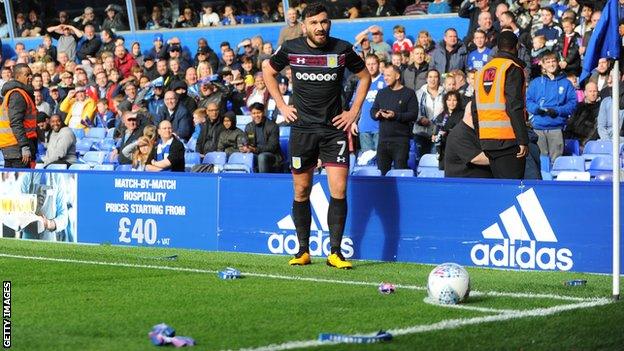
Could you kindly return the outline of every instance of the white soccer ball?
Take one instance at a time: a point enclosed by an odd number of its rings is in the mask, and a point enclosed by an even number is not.
[[[468,272],[460,265],[453,263],[443,263],[434,268],[429,275],[427,289],[429,298],[432,302],[442,304],[455,304],[467,300],[470,290],[470,278]]]

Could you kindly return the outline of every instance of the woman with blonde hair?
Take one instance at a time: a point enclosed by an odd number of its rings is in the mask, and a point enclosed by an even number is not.
[[[210,65],[207,61],[203,61],[198,64],[197,68],[197,72],[198,80],[200,80],[207,77],[212,75],[213,73],[212,67]]]
[[[151,161],[150,156],[152,153],[154,143],[151,139],[145,136],[138,137],[136,148],[132,154],[132,169],[138,171],[144,171],[147,164]]]

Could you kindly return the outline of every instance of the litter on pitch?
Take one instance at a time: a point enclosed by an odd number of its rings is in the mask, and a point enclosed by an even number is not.
[[[368,344],[391,341],[393,337],[391,334],[381,329],[379,332],[372,336],[365,336],[351,335],[328,333],[321,333],[318,340],[322,342],[347,343]]]
[[[224,279],[237,279],[241,278],[241,273],[240,271],[236,269],[231,267],[227,267],[225,270],[218,272],[218,274],[219,278]]]
[[[161,323],[154,326],[148,335],[153,345],[160,346],[168,345],[170,344],[176,347],[193,346],[196,344],[193,338],[182,336],[175,336],[175,329],[165,323]]]
[[[396,288],[394,284],[382,282],[379,286],[378,289],[381,294],[390,294],[395,292]]]
[[[587,282],[587,280],[579,279],[575,279],[573,280],[569,280],[564,282],[564,286],[585,286]]]

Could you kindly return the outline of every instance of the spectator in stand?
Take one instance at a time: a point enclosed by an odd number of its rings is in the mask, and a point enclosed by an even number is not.
[[[373,11],[373,16],[376,17],[397,16],[398,14],[397,10],[395,9],[393,5],[386,0],[376,0],[377,4],[377,6]]]
[[[133,42],[131,46],[130,54],[135,61],[137,66],[142,67],[144,66],[144,60],[145,58],[142,52],[141,47],[139,42]]]
[[[232,5],[226,5],[224,8],[224,12],[222,16],[222,19],[221,24],[225,26],[231,26],[236,25],[240,22],[236,15],[234,6]]]
[[[143,128],[139,127],[136,113],[129,111],[125,111],[122,113],[123,127],[115,131],[120,133],[119,139],[117,143],[118,147],[111,152],[111,160],[117,155],[119,164],[130,164],[133,162],[127,153],[122,152],[127,146],[133,144],[143,133]]]
[[[356,36],[356,43],[358,38],[361,40],[362,37],[366,37],[370,33],[372,37],[372,41],[371,41],[370,45],[376,54],[380,54],[387,55],[391,50],[390,45],[384,41],[383,35],[383,31],[381,27],[377,25],[372,25],[365,30],[360,33]]]
[[[145,170],[156,172],[164,171],[181,172],[185,172],[185,159],[184,155],[185,151],[183,143],[175,137],[173,133],[174,129],[171,122],[167,120],[162,120],[158,125],[158,129],[159,141],[152,153],[153,157],[150,163],[145,166]]]
[[[480,141],[474,129],[473,118],[470,109],[471,105],[469,105],[462,120],[456,127],[452,129],[447,138],[447,144],[445,150],[444,167],[445,177],[478,178],[493,178],[492,172],[489,166],[489,159],[481,149]]]
[[[152,9],[151,16],[150,14],[150,19],[146,24],[146,30],[157,30],[165,28],[170,28],[171,26],[170,22],[165,18],[163,17],[161,5],[155,4]]]
[[[46,152],[42,159],[45,168],[46,167],[51,164],[64,164],[68,166],[77,162],[76,151],[76,138],[72,130],[63,124],[61,116],[57,114],[55,114],[50,117],[50,131],[46,139],[48,140],[45,145],[46,147]]]
[[[80,46],[76,54],[77,57],[81,62],[90,58],[95,58],[103,42],[96,36],[94,26],[91,24],[87,24],[84,28],[84,34],[80,42]]]
[[[257,62],[257,66],[260,70],[263,61],[270,58],[273,54],[273,47],[271,43],[269,42],[265,42],[262,47],[262,49],[258,56]]]
[[[49,114],[50,116],[52,111],[50,106],[43,98],[42,91],[40,90],[34,90],[34,102],[36,107],[39,112],[42,112],[49,116]]]
[[[183,105],[188,111],[195,111],[197,108],[197,104],[194,98],[187,94],[188,86],[183,80],[178,80],[180,81],[173,82],[171,86],[171,90],[175,92],[178,98],[179,103]]]
[[[452,12],[450,6],[448,2],[448,0],[433,0],[429,5],[427,10],[428,14],[443,14],[450,13]]]
[[[201,37],[198,41],[198,48],[197,53],[195,57],[195,67],[201,62],[206,61],[211,65],[213,71],[217,71],[219,63],[219,59],[213,49],[209,46],[207,40]]]
[[[116,45],[115,44],[115,36],[113,32],[109,29],[103,29],[100,34],[100,36],[102,43],[98,52],[97,56],[103,55],[101,54],[105,52],[109,52],[112,53],[113,52]]]
[[[561,28],[554,20],[554,10],[550,7],[546,7],[541,9],[541,19],[543,24],[542,28],[536,31],[534,35],[543,35],[546,39],[546,47],[551,51],[556,45],[558,39],[562,36],[563,32]]]
[[[201,16],[200,20],[197,27],[204,27],[219,26],[221,25],[219,15],[213,11],[213,5],[209,2],[202,3],[202,8],[203,12]]]
[[[176,93],[172,91],[166,91],[164,98],[165,109],[155,118],[159,122],[165,120],[170,121],[173,127],[173,133],[182,140],[187,141],[192,134],[193,130],[192,115],[183,104],[180,104]]]
[[[49,121],[50,117],[46,114],[40,111],[37,115],[37,143],[45,145],[49,136],[50,128]],[[38,156],[42,153],[38,151]]]
[[[147,165],[151,164],[153,152],[154,145],[152,140],[146,136],[142,136],[137,139],[136,144],[136,148],[134,148],[134,152],[132,152],[131,159],[132,170],[139,171],[145,171]]]
[[[238,53],[242,47],[244,51],[242,54],[237,55],[237,58],[239,62],[243,57],[247,57],[251,59],[254,63],[257,59],[257,52],[253,46],[251,40],[252,39],[247,38],[243,40],[237,45],[237,51]]]
[[[56,86],[52,86],[49,88],[50,96],[48,103],[50,104],[51,110],[51,114],[60,114],[63,116],[65,115],[60,109],[61,102],[63,101],[63,96],[62,98],[58,87]]]
[[[73,19],[73,25],[77,28],[84,30],[87,25],[92,25],[97,33],[101,30],[100,26],[95,17],[94,9],[91,7],[85,7],[83,14]]]
[[[577,76],[581,74],[581,57],[579,51],[579,43],[581,40],[580,36],[574,32],[574,23],[572,19],[568,18],[564,18],[561,22],[563,29],[563,34],[559,37],[557,45],[557,51],[561,53],[559,64],[564,73],[571,73]]]
[[[276,102],[274,98],[270,96],[267,106],[267,118],[268,118],[278,124],[284,123],[285,121],[284,117],[276,106]],[[282,75],[278,75],[277,79],[278,83],[278,88],[280,92],[285,103],[288,104],[290,100],[291,95],[291,91],[289,91],[289,79]]]
[[[508,12],[510,10],[509,6],[506,2],[502,2],[496,5],[495,13],[495,17],[492,18],[493,22],[493,27],[495,31],[500,32],[501,30],[501,18],[503,13]]]
[[[444,97],[444,110],[434,119],[434,129],[432,137],[432,142],[437,148],[437,152],[439,155],[439,169],[444,171],[444,163],[446,143],[448,135],[453,128],[461,121],[464,115],[464,110],[462,106],[460,93],[456,90],[453,90],[446,93]]]
[[[436,48],[433,52],[432,58],[433,66],[438,72],[445,73],[455,69],[465,70],[466,56],[467,55],[465,46],[458,40],[457,32],[454,28],[450,28],[445,31],[444,39]]]
[[[432,54],[436,46],[435,42],[428,31],[426,30],[421,30],[418,35],[418,40],[417,38],[416,45],[422,46],[425,51],[425,53],[427,57],[426,61],[429,62]]]
[[[444,89],[440,84],[440,73],[435,69],[430,69],[427,73],[427,84],[424,85],[415,93],[418,100],[418,117],[414,126],[413,133],[415,136],[415,142],[418,148],[418,155],[419,159],[423,155],[432,152],[432,146],[431,137],[433,133],[433,121],[444,109],[443,94]]]
[[[302,28],[301,24],[298,20],[299,14],[296,9],[291,7],[287,12],[287,24],[280,31],[277,43],[277,46],[281,46],[284,41],[294,39],[303,36]]]
[[[545,45],[547,41],[543,35],[534,36],[532,41],[533,47],[531,51],[531,61],[530,72],[529,77],[531,80],[538,77],[542,75],[541,59],[544,54],[548,52],[548,50]]]
[[[95,127],[100,128],[105,128],[107,129],[115,127],[116,121],[115,115],[113,113],[108,107],[108,101],[105,99],[99,99],[96,104],[96,110],[94,115],[94,119]]]
[[[412,48],[413,48],[413,44],[410,39],[406,37],[405,32],[405,27],[401,25],[396,25],[393,29],[393,33],[395,40],[392,47],[392,51],[395,53],[399,52],[399,53],[404,51],[411,52]]]
[[[31,9],[28,13],[28,22],[27,22],[30,26],[31,27],[30,32],[30,36],[40,36],[42,31],[43,31],[44,26],[43,21],[40,20],[38,12],[33,9]]]
[[[136,62],[130,53],[128,53],[124,46],[119,45],[115,47],[114,52],[115,57],[114,60],[115,67],[119,72],[124,79],[129,77],[131,73],[131,68],[136,65]]]
[[[169,55],[169,59],[177,59],[179,64],[180,72],[184,72],[189,66],[190,68],[190,63],[189,61],[183,53],[183,49],[179,43],[169,44],[167,51]]]
[[[370,117],[379,123],[379,141],[377,149],[377,165],[383,176],[390,170],[393,163],[395,169],[408,169],[407,163],[409,154],[409,142],[411,135],[410,125],[418,118],[418,104],[414,90],[401,85],[401,72],[399,68],[393,65],[389,65],[384,70],[383,76],[386,86],[378,92],[370,110]]]
[[[55,45],[53,45],[52,41],[52,37],[48,34],[47,33],[43,35],[43,39],[42,44],[45,47],[46,51],[46,55],[53,59],[57,59],[57,49]]]
[[[370,75],[372,80],[361,109],[361,116],[357,125],[359,136],[360,148],[362,152],[378,149],[379,133],[379,121],[375,118],[369,118],[371,109],[377,95],[380,90],[386,87],[386,83],[383,74],[381,74],[379,66],[379,58],[373,54],[369,54],[365,60],[366,67]],[[351,100],[355,98],[354,96]]]
[[[206,110],[205,108],[207,119],[200,127],[201,129],[196,145],[196,152],[198,152],[202,158],[209,152],[217,151],[219,136],[223,129],[223,125],[220,118],[218,105],[214,103],[208,103]]]
[[[577,101],[575,89],[565,75],[560,74],[556,53],[547,53],[542,56],[541,63],[543,75],[531,81],[527,90],[526,102],[527,110],[531,115],[531,122],[538,137],[538,145],[542,155],[548,155],[552,162],[563,153],[563,130],[569,117],[576,109]]]
[[[189,6],[185,6],[182,11],[182,13],[177,20],[173,28],[193,28],[198,26],[199,21],[193,9]]]
[[[467,33],[469,34],[473,33],[479,26],[478,21],[480,13],[487,12],[491,13],[491,18],[495,18],[495,6],[491,6],[490,0],[471,0],[463,2],[463,3],[458,12],[459,17],[463,18],[467,18],[470,20],[468,29]],[[467,36],[463,41],[469,42],[469,38]]]
[[[496,39],[498,32],[494,29],[493,25],[492,16],[489,12],[482,12],[478,18],[478,26],[476,30],[481,30],[485,35],[485,46],[491,49],[496,45]],[[468,52],[472,51],[476,48],[473,42],[474,33],[470,33],[472,34],[467,35],[465,41]]]
[[[582,148],[585,145],[587,141],[598,139],[597,128],[597,120],[600,106],[597,85],[595,82],[590,80],[590,81],[586,83],[584,93],[585,96],[583,101],[578,104],[572,116],[568,119],[564,134],[564,139],[574,139],[578,140]]]
[[[473,39],[473,43],[476,48],[467,55],[467,70],[478,70],[482,68],[491,58],[491,52],[493,50],[489,48],[485,45],[486,41],[486,34],[482,29],[478,29],[474,31]]]
[[[223,120],[223,129],[219,135],[217,150],[218,151],[226,152],[228,157],[234,152],[238,152],[240,148],[244,143],[245,136],[244,132],[236,127],[236,117],[235,112],[229,111],[224,114]]]
[[[403,84],[407,87],[415,91],[419,90],[427,81],[427,73],[429,69],[429,65],[426,61],[426,56],[424,48],[417,44],[413,49],[410,55],[410,62],[406,69],[403,72]]]
[[[597,129],[600,140],[607,141],[612,141],[613,135],[614,133],[620,137],[620,143],[624,142],[624,138],[622,136],[622,127],[624,119],[624,108],[622,98],[622,92],[624,89],[624,85],[620,83],[620,91],[619,114],[618,112],[619,119],[618,126],[614,128],[612,121],[612,96],[607,96],[602,99],[597,119]]]
[[[591,80],[596,82],[599,92],[608,87],[608,83],[611,70],[610,64],[607,58],[600,58],[596,68],[590,77]]]
[[[78,129],[93,127],[93,115],[96,108],[95,101],[86,95],[86,90],[84,86],[79,86],[74,89],[70,90],[60,106],[60,110],[68,115],[65,119],[65,124],[71,128]]]
[[[223,53],[222,57],[222,61],[219,67],[219,71],[220,73],[223,69],[227,67],[233,71],[236,70],[240,70],[240,64],[237,62],[235,54],[233,50],[232,49],[228,49]]]
[[[245,153],[253,153],[255,162],[260,173],[273,173],[278,169],[282,161],[279,139],[279,127],[272,121],[267,119],[265,115],[265,106],[261,103],[253,103],[250,107],[252,121],[245,126],[246,143],[239,147],[239,151]]]
[[[456,81],[454,75],[450,72],[445,75],[443,86],[445,95],[448,92],[456,90]]]
[[[578,23],[579,24],[575,27],[575,31],[582,39],[586,32],[590,30],[590,26],[592,15],[594,9],[594,5],[590,2],[584,2],[581,6],[581,10],[579,14]]]
[[[31,25],[27,21],[25,15],[22,13],[18,13],[16,16],[15,23],[15,27],[16,31],[15,33],[17,37],[26,37],[31,36],[31,30],[33,29]],[[32,35],[35,36],[37,35]]]
[[[102,30],[109,29],[115,32],[128,30],[128,26],[123,22],[125,22],[123,18],[121,8],[117,5],[110,4],[105,8],[106,17],[103,22],[101,26]]]
[[[268,101],[270,95],[263,78],[262,72],[257,72],[253,78],[254,80],[254,85],[247,88],[246,104],[249,108],[255,103],[261,103],[264,107]]]
[[[82,37],[83,33],[76,28],[70,25],[57,25],[59,26],[48,27],[47,32],[58,41],[57,45],[57,49],[58,53],[65,53],[69,60],[73,61],[76,56],[76,50],[78,39]],[[60,61],[60,60],[57,56],[57,60]]]
[[[407,6],[402,14],[406,16],[413,15],[426,15],[428,11],[428,7],[432,4],[428,4],[427,2],[423,2],[422,0],[415,0],[413,4]]]

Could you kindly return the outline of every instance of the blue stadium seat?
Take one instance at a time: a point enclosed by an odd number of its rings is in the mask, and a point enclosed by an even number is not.
[[[592,160],[596,157],[601,155],[603,156],[608,155],[608,156],[612,155],[612,141],[591,140],[586,143],[582,156],[586,160]]]
[[[289,126],[280,126],[279,129],[279,135],[280,139],[284,138],[287,139],[290,137],[291,127]]]
[[[580,154],[580,145],[578,140],[574,139],[565,139],[564,142],[564,148],[563,155],[566,156],[579,156]]]
[[[424,154],[419,161],[417,169],[417,173],[420,174],[425,168],[429,168],[438,169],[439,167],[438,154]]]
[[[0,167],[3,167],[4,165],[4,159],[3,154],[4,153],[0,152]]]
[[[247,171],[246,173],[252,173],[254,168],[254,158],[252,153],[247,153],[233,152],[229,157],[228,161],[224,167],[224,171],[231,173],[236,170],[243,169]]]
[[[72,128],[72,130],[74,134],[75,135],[77,140],[79,140],[85,137],[85,130],[80,128]]]
[[[409,168],[415,171],[417,170],[417,155],[415,151],[412,151],[410,150],[407,163]]]
[[[115,128],[109,128],[106,133],[106,138],[113,138],[114,136],[114,134]]]
[[[111,154],[110,152],[106,154],[103,164],[109,164],[116,165],[119,163],[118,158],[119,160],[119,155],[115,153],[111,160]]]
[[[551,173],[543,170],[541,170],[542,181],[543,180],[553,180],[553,177]]]
[[[381,171],[375,166],[358,166],[353,170],[353,175],[358,176],[381,176]]]
[[[114,139],[110,138],[105,138],[97,142],[93,145],[93,148],[97,151],[107,151],[107,152],[111,151],[116,148],[116,143]]]
[[[132,171],[132,165],[130,164],[120,164],[122,165],[118,165],[115,170],[118,171]]]
[[[65,164],[50,164],[44,169],[53,170],[67,170],[67,165]]]
[[[192,166],[201,163],[200,156],[200,154],[196,152],[189,152],[185,153],[185,163],[187,167],[190,166]]]
[[[37,143],[37,154],[40,155],[45,155],[46,151],[46,148],[44,144],[42,143]]]
[[[116,167],[112,164],[97,164],[92,167],[93,170],[104,171],[113,171],[115,168]]]
[[[107,130],[106,128],[89,128],[85,135],[86,138],[94,139],[98,139],[98,140],[106,138]]]
[[[216,151],[207,153],[202,161],[203,164],[211,164],[215,165],[222,166],[226,163],[227,156],[225,152],[221,152]]]
[[[589,172],[574,171],[561,171],[554,180],[561,181],[588,181],[592,178]]]
[[[613,171],[612,157],[610,156],[598,156],[593,159],[590,164],[588,170],[591,176],[595,177],[596,176],[603,173],[609,173]]]
[[[540,163],[541,171],[550,172],[551,170],[550,158],[546,155],[540,155]]]
[[[386,176],[399,177],[414,177],[414,171],[411,169],[391,169],[386,175]]]
[[[91,170],[92,168],[90,164],[82,163],[75,163],[77,164],[73,164],[67,169],[72,170]]]
[[[585,172],[585,161],[583,157],[579,156],[559,156],[555,161],[552,168],[551,173],[556,178],[558,174],[563,171],[570,171]]]
[[[76,151],[78,155],[83,155],[89,151],[90,151],[93,144],[93,140],[89,139],[83,139],[85,138],[78,140],[76,144]]]
[[[436,167],[437,168],[430,167],[426,167],[428,168],[424,168],[420,171],[418,173],[417,177],[420,178],[444,178],[444,171],[440,170]]]
[[[599,181],[613,182],[613,177],[612,173],[603,173],[598,175],[592,180]]]
[[[92,166],[96,164],[103,164],[106,156],[106,152],[102,151],[89,151],[84,154],[81,160],[84,163],[86,163]]]
[[[35,169],[44,169],[44,164],[42,163],[36,163],[35,165]]]
[[[192,138],[186,143],[185,147],[188,153],[189,152],[195,152],[196,150],[197,139],[193,138]]]

